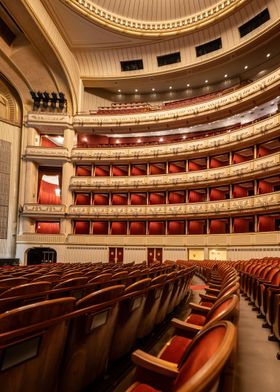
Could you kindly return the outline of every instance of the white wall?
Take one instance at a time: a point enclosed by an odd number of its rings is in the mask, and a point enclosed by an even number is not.
[[[19,155],[20,143],[21,129],[18,127],[7,123],[0,120],[0,139],[11,143],[11,154],[10,177],[9,202],[8,221],[7,239],[0,239],[0,257],[7,258],[15,256],[15,239],[17,224],[17,215],[18,207],[17,203],[18,195],[19,166]]]

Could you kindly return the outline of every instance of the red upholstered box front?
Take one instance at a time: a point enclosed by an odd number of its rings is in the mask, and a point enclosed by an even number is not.
[[[96,235],[104,235],[108,234],[108,222],[102,221],[97,221],[92,223],[92,233]]]
[[[111,225],[111,234],[118,235],[123,235],[127,234],[127,223],[125,222],[112,222]]]
[[[146,224],[147,223],[139,221],[141,222],[131,222],[130,225],[130,234],[133,235],[145,235],[146,233]]]

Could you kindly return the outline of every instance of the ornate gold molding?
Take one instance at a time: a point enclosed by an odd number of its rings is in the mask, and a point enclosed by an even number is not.
[[[149,190],[163,190],[187,188],[198,188],[196,187],[216,185],[219,180],[219,185],[226,184],[235,180],[248,180],[263,175],[264,169],[266,175],[274,174],[279,172],[280,158],[280,152],[274,154],[238,164],[212,169],[172,174],[138,176],[116,177],[82,177],[76,176],[71,178],[69,187],[71,190],[82,191],[100,192],[105,190],[108,191],[133,191],[135,192]]]
[[[264,135],[276,136],[279,131],[280,119],[278,114],[261,121],[234,131],[215,136],[177,143],[173,143],[161,145],[142,146],[121,148],[122,147],[106,148],[73,148],[71,155],[71,160],[80,162],[82,161],[103,163],[115,161],[119,163],[136,162],[147,162],[161,160],[174,160],[174,156],[176,160],[200,156],[212,154],[215,149],[219,148],[219,153],[223,150],[229,150],[237,145],[240,146],[240,142],[244,143],[249,141],[253,142]]]
[[[223,0],[218,2],[214,5],[195,14],[189,15],[179,19],[156,21],[148,21],[128,18],[111,12],[95,4],[94,1],[88,0],[61,0],[61,2],[65,4],[74,11],[91,21],[109,29],[114,30],[118,32],[136,36],[150,37],[153,38],[184,34],[202,28],[204,28],[231,13],[246,2],[246,0]]]
[[[38,146],[29,146],[25,149],[25,153],[23,157],[23,158],[34,161],[37,160],[41,161],[50,160],[69,160],[69,153],[67,149],[65,148],[60,147],[54,148],[49,148]]]
[[[25,216],[33,216],[33,215],[37,217],[42,216],[46,217],[47,216],[51,216],[56,218],[58,217],[62,217],[65,215],[66,209],[65,205],[46,205],[33,203],[31,204],[26,204],[23,206],[23,210],[22,215]]]
[[[223,200],[212,202],[205,202],[181,204],[153,205],[145,205],[138,206],[134,205],[120,206],[87,206],[73,205],[69,207],[69,215],[73,218],[82,218],[101,219],[127,220],[159,218],[165,219],[168,218],[178,219],[191,218],[206,218],[216,216],[225,216],[245,214],[249,215],[258,212],[266,212],[275,210],[279,208],[280,198],[280,192],[273,193],[235,199]]]

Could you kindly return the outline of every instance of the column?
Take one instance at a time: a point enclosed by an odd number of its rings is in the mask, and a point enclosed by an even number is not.
[[[38,183],[38,171],[37,166],[34,162],[30,161],[27,161],[26,164],[25,187],[24,185],[24,204],[29,203],[37,203]]]
[[[74,167],[72,162],[69,161],[62,164],[62,183],[61,196],[62,204],[64,204],[66,208],[66,212],[68,211],[69,207],[72,203],[73,198],[72,197],[72,193],[69,188],[71,178],[74,174]],[[70,153],[75,143],[75,131],[72,129],[64,129],[64,146]],[[61,219],[60,228],[60,233],[66,235],[71,234],[72,230],[72,224],[70,219]]]

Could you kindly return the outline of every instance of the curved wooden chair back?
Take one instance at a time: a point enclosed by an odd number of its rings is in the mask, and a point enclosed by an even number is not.
[[[125,288],[125,294],[131,293],[132,292],[141,290],[147,288],[149,286],[150,286],[152,279],[150,278],[146,278],[141,280],[140,280],[136,282]]]
[[[89,280],[85,277],[75,277],[61,282],[57,284],[53,287],[54,289],[59,288],[73,287],[76,286],[86,284],[88,281]]]
[[[109,287],[97,291],[86,296],[78,301],[77,302],[75,307],[76,309],[80,309],[88,307],[94,305],[109,301],[111,301],[119,297],[124,293],[125,285],[117,285]]]
[[[0,280],[0,287],[9,287],[7,288],[13,287],[24,284],[28,283],[30,281],[26,278],[22,277],[16,277],[12,278],[9,278]]]
[[[0,298],[5,298],[23,295],[32,294],[38,293],[50,290],[51,286],[52,285],[48,282],[44,282],[40,281],[42,282],[29,283],[22,285],[17,286],[9,289],[0,294]]]
[[[89,280],[89,283],[101,283],[109,281],[109,278],[110,280],[113,274],[111,273],[103,273],[101,274],[100,274],[96,276]]]

